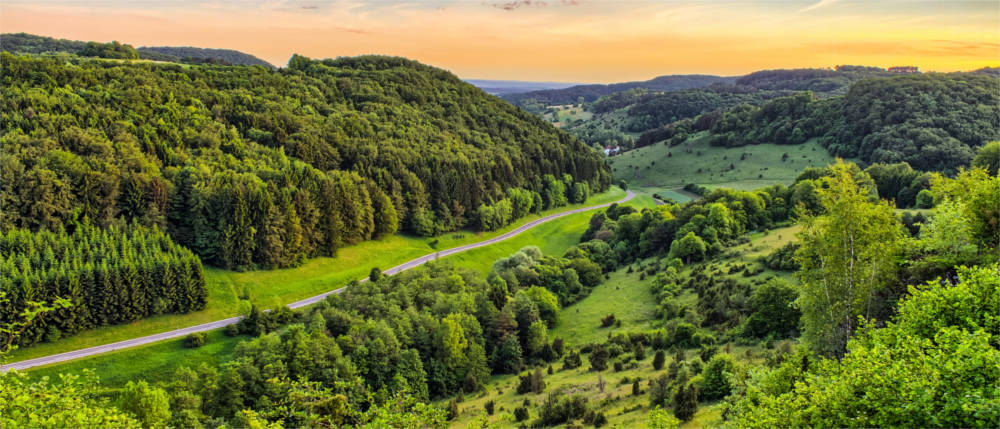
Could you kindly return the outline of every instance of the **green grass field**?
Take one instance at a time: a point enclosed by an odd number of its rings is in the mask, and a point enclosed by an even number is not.
[[[580,121],[587,121],[593,118],[593,113],[584,110],[583,107],[577,107],[577,105],[555,105],[550,107],[555,111],[550,114],[544,114],[543,118],[551,122],[558,127],[562,127],[566,124],[567,120]]]
[[[779,183],[789,185],[804,168],[811,166],[824,166],[833,163],[835,159],[813,139],[801,145],[787,145],[765,144],[731,148],[709,146],[703,136],[697,136],[680,145],[671,147],[660,143],[630,151],[609,159],[615,181],[624,180],[634,189],[649,189],[651,193],[679,187],[689,183],[694,183],[710,187],[725,187],[740,190],[751,190]],[[788,158],[782,162],[783,154],[788,154]]]
[[[94,369],[103,385],[109,387],[123,386],[130,380],[144,379],[150,382],[167,381],[181,366],[196,367],[203,363],[216,366],[232,358],[236,344],[249,338],[245,336],[227,337],[219,330],[207,332],[205,345],[192,350],[183,346],[183,338],[170,340],[132,349],[121,350],[90,358],[29,370],[29,374],[34,377],[48,377],[52,380],[58,380],[59,373],[78,373],[84,369]]]
[[[567,206],[528,216],[509,226],[497,231],[482,233],[467,231],[446,234],[433,238],[396,235],[340,249],[335,258],[315,258],[296,268],[264,271],[238,272],[208,267],[205,271],[209,295],[206,309],[194,313],[157,316],[122,325],[107,326],[85,332],[51,343],[44,343],[15,351],[6,361],[12,362],[80,349],[228,318],[238,314],[241,307],[240,297],[248,296],[250,301],[264,308],[273,308],[343,286],[350,282],[367,276],[374,267],[385,269],[432,252],[491,238],[516,228],[522,224],[548,214],[615,201],[624,197],[625,192],[617,187],[607,192],[593,196],[586,203]],[[475,257],[465,253],[454,256],[473,261],[501,252],[495,248],[510,249],[510,243],[526,243],[525,235],[532,235],[534,241],[543,244],[549,243],[545,236],[561,230],[567,222],[585,225],[591,214],[585,213],[559,219],[560,226],[546,224],[500,245],[478,249]],[[521,247],[500,254],[506,257]],[[496,257],[484,262],[487,268]],[[439,242],[434,248],[429,244],[435,240]]]
[[[620,269],[610,274],[610,279],[595,287],[591,294],[579,302],[566,308],[561,314],[561,320],[550,333],[552,337],[562,337],[568,345],[577,346],[604,340],[612,333],[625,330],[650,328],[656,308],[656,301],[649,288],[649,280],[639,280],[639,272],[627,273],[625,269]],[[622,327],[600,328],[601,319],[609,314],[613,314],[622,321]]]

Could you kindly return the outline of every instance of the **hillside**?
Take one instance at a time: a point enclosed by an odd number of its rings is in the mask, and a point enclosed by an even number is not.
[[[623,179],[632,187],[646,193],[658,193],[665,196],[667,190],[681,188],[688,184],[744,190],[751,190],[777,184],[790,185],[804,168],[825,166],[833,162],[834,158],[814,140],[794,146],[767,144],[729,148],[708,145],[708,139],[703,135],[698,135],[678,146],[658,144],[640,148],[609,158],[615,183]]]
[[[499,80],[467,79],[465,81],[493,95],[502,96],[535,91],[555,89],[562,89],[573,86],[578,85],[574,83],[546,82]]]
[[[803,91],[811,91],[818,99],[845,95],[852,84],[863,79],[894,75],[881,68],[860,66],[838,66],[833,69],[796,69],[766,70],[693,88],[671,88],[655,89],[656,84],[631,87],[627,84],[610,85],[619,91],[603,95],[592,102],[579,103],[579,99],[567,101],[573,109],[593,113],[586,120],[558,121],[557,125],[595,147],[620,145],[627,148],[650,144],[649,135],[655,136],[674,123],[706,114],[705,121],[722,112],[744,104],[758,106],[776,97],[787,96]],[[519,101],[523,107],[555,122],[561,110],[565,110],[565,103],[546,102],[542,98]]]
[[[905,161],[917,170],[955,172],[959,167],[968,166],[977,149],[1000,136],[1000,94],[996,90],[996,79],[977,73],[953,73],[949,74],[918,74],[865,79],[853,84],[845,96],[818,99],[807,93],[775,99],[759,107],[740,106],[703,122],[712,135],[711,145],[732,147],[763,143],[798,144],[815,137],[832,154],[843,157],[856,157],[867,163],[888,163]],[[661,141],[665,135],[649,141]]]
[[[107,44],[60,39],[23,33],[5,33],[0,36],[0,50],[15,53],[41,54],[48,53],[67,53],[76,55],[109,58],[142,59],[146,60],[197,64],[204,63],[231,65],[257,65],[269,68],[274,68],[274,66],[252,55],[233,50],[221,49],[210,49],[190,47],[142,47],[135,49],[130,45],[124,45],[114,42]],[[108,55],[93,48],[117,44],[130,54],[124,56]]]
[[[164,227],[174,239],[214,265],[236,268],[294,266],[306,257],[334,254],[338,247],[401,230],[426,235],[479,225],[478,208],[511,195],[504,190],[522,188],[528,201],[518,200],[516,210],[490,222],[505,224],[526,213],[576,202],[577,183],[595,191],[605,190],[610,180],[602,159],[576,139],[439,69],[396,58],[366,57],[319,61],[295,57],[290,68],[276,72],[258,68],[106,63],[82,60],[70,66],[54,60],[5,54],[3,137],[5,186],[2,223],[5,227],[54,228],[79,212],[102,226],[121,218]],[[27,196],[42,193],[52,197],[41,202]]]
[[[161,55],[164,61],[172,61],[188,63],[208,63],[230,65],[256,65],[273,69],[273,65],[252,55],[234,50],[224,49],[213,49],[190,47],[164,47],[141,47],[137,49],[141,57],[153,59],[154,54]]]
[[[508,95],[504,97],[508,101],[531,110],[534,105],[552,105],[577,103],[582,96],[584,102],[592,102],[603,96],[631,89],[639,88],[656,91],[668,91],[703,87],[716,83],[723,83],[732,82],[732,78],[708,75],[668,75],[654,78],[647,81],[641,81],[607,84],[594,84],[573,86],[568,88],[537,91]]]

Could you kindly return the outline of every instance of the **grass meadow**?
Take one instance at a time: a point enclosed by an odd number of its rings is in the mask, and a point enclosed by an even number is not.
[[[723,187],[739,190],[751,190],[776,184],[791,184],[806,166],[822,167],[832,163],[836,160],[813,139],[799,145],[764,144],[730,148],[710,146],[704,136],[697,136],[678,146],[669,146],[659,143],[627,152],[609,159],[615,183],[624,179],[632,189],[644,190],[650,193],[658,192],[669,199],[676,197],[662,192],[681,187],[689,183],[696,183],[710,188]]]

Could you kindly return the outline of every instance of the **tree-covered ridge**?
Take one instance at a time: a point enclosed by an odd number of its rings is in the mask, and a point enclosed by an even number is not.
[[[31,306],[30,302],[53,302],[60,298],[68,300],[71,305],[45,314],[26,327],[19,339],[19,345],[28,345],[45,340],[50,341],[98,326],[131,322],[147,316],[170,313],[184,313],[204,308],[208,296],[200,260],[188,250],[177,245],[162,230],[131,224],[121,228],[114,226],[102,229],[87,223],[74,222],[67,225],[69,232],[61,228],[57,232],[14,229],[0,233],[0,289],[6,296],[0,314],[0,323],[10,323]],[[0,337],[0,345],[7,339]]]
[[[741,77],[721,79],[704,85],[687,87],[653,84],[661,77],[652,81],[614,84],[605,87],[608,91],[597,97],[560,97],[551,100],[539,92],[539,98],[513,99],[528,95],[518,94],[507,98],[533,113],[552,114],[554,105],[566,104],[595,113],[590,119],[561,123],[561,127],[593,146],[621,145],[628,149],[647,145],[676,135],[663,128],[677,128],[676,121],[685,121],[685,134],[693,130],[703,130],[723,112],[742,104],[758,106],[775,97],[791,95],[799,91],[810,91],[820,98],[845,95],[853,83],[867,78],[891,76],[884,68],[842,65],[831,69],[799,69],[758,71]],[[706,114],[696,126],[685,120]],[[566,91],[588,89],[590,85],[559,90]],[[663,77],[664,81],[670,81],[679,77]],[[643,135],[637,139],[637,132]]]
[[[21,33],[5,33],[0,36],[0,47],[4,51],[15,53],[42,54],[65,53],[83,56],[116,59],[140,59],[158,61],[190,63],[196,64],[205,63],[232,65],[257,65],[269,68],[275,68],[271,64],[249,54],[227,49],[210,49],[190,47],[142,47],[138,48],[115,41],[107,43],[75,41]]]
[[[273,65],[253,55],[229,49],[219,49],[188,47],[174,47],[164,46],[160,47],[145,46],[136,48],[141,57],[152,59],[155,54],[161,55],[167,58],[160,60],[190,63],[209,63],[229,65],[244,65],[261,66],[267,68],[274,68]]]
[[[723,83],[732,82],[732,78],[708,75],[666,75],[644,81],[617,83],[605,85],[601,84],[578,85],[562,89],[541,90],[507,95],[504,99],[529,109],[535,104],[548,105],[578,103],[582,97],[582,102],[592,102],[601,97],[632,89],[643,89],[655,91],[670,91],[704,87],[716,83]]]
[[[290,68],[272,72],[261,68],[110,63],[82,60],[70,62],[3,54],[4,80],[0,163],[4,182],[1,226],[53,229],[67,221],[72,209],[78,209],[98,225],[108,225],[122,217],[161,227],[208,262],[233,268],[294,266],[305,257],[333,254],[339,247],[403,229],[425,236],[478,224],[478,207],[503,199],[507,188],[520,188],[544,194],[547,174],[562,178],[567,174],[596,192],[606,189],[610,178],[602,159],[574,138],[440,70],[397,58],[365,57],[318,62],[295,56]]]
[[[907,162],[916,170],[954,172],[960,167],[969,165],[977,149],[1000,136],[1000,99],[994,79],[979,73],[911,75],[864,79],[854,83],[843,97],[817,99],[809,92],[774,99],[760,106],[740,105],[721,114],[703,115],[694,121],[681,122],[648,132],[650,141],[658,141],[703,130],[710,130],[710,144],[729,147],[763,143],[798,144],[814,137],[834,155],[857,158],[870,163],[888,163]]]
[[[751,87],[760,90],[776,90],[811,91],[818,94],[833,95],[844,95],[853,83],[866,78],[889,76],[893,74],[884,69],[876,67],[844,65],[840,65],[832,69],[786,69],[757,71],[741,77],[734,82],[738,86]]]

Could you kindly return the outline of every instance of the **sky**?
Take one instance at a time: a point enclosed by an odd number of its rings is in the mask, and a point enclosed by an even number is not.
[[[236,49],[283,67],[293,53],[318,58],[372,54],[403,56],[449,70],[463,78],[602,83],[649,79],[658,75],[699,73],[732,76],[765,69],[815,67],[830,67],[840,64],[881,66],[914,65],[925,71],[958,71],[1000,65],[1000,1],[804,0],[733,1],[653,0],[436,0],[414,1],[366,0],[209,0],[205,1],[95,0],[3,0],[0,4],[0,32],[24,32],[74,40],[119,41],[137,46],[189,46]]]

